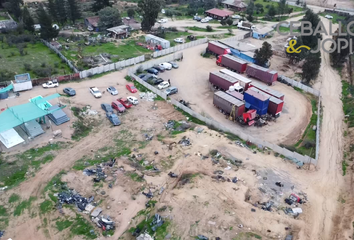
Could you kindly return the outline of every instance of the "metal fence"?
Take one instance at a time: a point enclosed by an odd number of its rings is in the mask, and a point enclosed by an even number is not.
[[[163,92],[159,90],[151,85],[147,83],[137,76],[135,74],[131,73],[129,75],[135,80],[142,85],[147,88],[151,91],[160,96],[164,99],[166,100],[167,99],[167,95]]]
[[[183,44],[177,45],[174,47],[169,48],[159,51],[154,52],[153,55],[154,58],[160,57],[166,55],[179,51],[183,50],[187,48],[193,47],[198,45],[203,44],[208,42],[208,38],[202,38],[204,39],[199,39],[195,41],[193,41]]]
[[[41,38],[41,42],[44,44],[56,53],[61,59],[65,61],[68,66],[76,73],[78,73],[79,72],[77,68],[73,65],[71,61],[66,58],[61,52],[49,43],[46,41],[42,39]]]
[[[290,84],[294,87],[296,87],[303,90],[304,91],[312,94],[318,97],[320,96],[320,91],[317,90],[303,84],[297,81],[287,77],[280,75],[278,76],[283,80],[284,80]]]
[[[241,40],[250,36],[250,32],[245,33],[247,34],[242,34],[244,33],[235,36],[224,39],[221,40],[224,42],[229,42]]]
[[[321,96],[319,96],[318,101],[317,114],[316,137],[316,151],[315,158],[317,162],[319,156],[320,142],[320,135],[321,115]]]

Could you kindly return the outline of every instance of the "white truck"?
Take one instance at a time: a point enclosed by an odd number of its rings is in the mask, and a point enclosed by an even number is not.
[[[250,23],[244,21],[240,21],[239,23],[238,21],[237,27],[240,29],[246,30],[250,31],[255,29],[255,26]]]
[[[103,96],[102,95],[98,88],[94,87],[90,87],[89,89],[91,93],[95,98],[99,98]]]
[[[49,81],[46,83],[44,83],[42,84],[43,88],[51,88],[58,87],[59,85],[58,81],[55,79],[50,81]]]

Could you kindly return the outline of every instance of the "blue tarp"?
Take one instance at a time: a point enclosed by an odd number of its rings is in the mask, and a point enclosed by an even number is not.
[[[255,63],[255,60],[251,57],[235,49],[231,49],[233,48],[229,49],[231,50],[231,54],[235,56],[245,60],[252,63]]]

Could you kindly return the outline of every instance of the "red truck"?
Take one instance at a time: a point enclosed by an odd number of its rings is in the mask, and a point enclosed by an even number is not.
[[[238,73],[244,73],[246,70],[247,66],[247,62],[244,61],[233,56],[226,54],[224,55],[220,55],[217,59],[216,63],[218,66],[222,66],[237,72]]]
[[[245,91],[249,88],[252,81],[252,80],[249,79],[241,75],[231,71],[227,69],[221,69],[219,72],[234,78],[239,81],[240,85],[244,88],[244,92]]]
[[[232,87],[238,92],[243,92],[243,88],[236,79],[229,76],[225,74],[223,74],[217,71],[213,72],[210,72],[209,77],[209,81],[214,88],[219,89],[224,91],[229,90],[230,87]]]
[[[247,66],[246,73],[248,77],[253,77],[259,80],[268,84],[268,85],[272,85],[272,83],[276,81],[278,77],[278,73],[276,71],[265,68],[259,66],[254,64],[251,64]]]
[[[251,85],[252,86],[263,92],[268,94],[274,97],[279,99],[284,100],[284,94],[275,90],[270,88],[270,87],[263,84],[252,82]]]
[[[128,109],[133,105],[125,98],[120,98],[116,100],[121,103],[126,109]]]
[[[219,55],[227,54],[231,53],[231,51],[229,47],[225,45],[218,42],[213,41],[209,41],[211,42],[208,42],[208,46],[206,50],[208,52],[218,56]]]
[[[234,114],[231,118],[235,119],[240,116],[245,112],[245,103],[221,91],[219,91],[214,93],[213,102],[214,106],[221,110],[222,110],[222,112],[229,115],[232,111],[233,106],[235,106],[235,110]]]

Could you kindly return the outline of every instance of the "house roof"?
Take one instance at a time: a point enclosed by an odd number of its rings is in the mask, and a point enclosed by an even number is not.
[[[107,31],[112,32],[116,34],[126,33],[126,29],[130,28],[128,27],[130,26],[122,25],[120,26],[118,26],[107,29]]]
[[[239,0],[227,0],[223,2],[223,4],[227,4],[238,8],[246,8],[248,5],[245,3]]]
[[[0,30],[3,29],[13,29],[17,28],[17,22],[16,22],[12,20],[2,20],[4,21],[0,21]]]
[[[256,33],[261,34],[265,34],[270,32],[274,30],[273,28],[265,27],[261,29],[258,29],[252,30]]]
[[[141,29],[141,23],[140,23],[133,18],[130,18],[129,20],[125,18],[122,19],[124,20],[122,20],[125,25],[129,26],[134,29]]]
[[[226,17],[232,15],[232,12],[228,11],[215,8],[209,10],[208,10],[205,12],[211,14],[221,17]]]
[[[254,51],[258,48],[248,43],[246,43],[238,41],[226,41],[220,40],[219,42],[225,45],[242,52],[247,51]]]
[[[99,16],[92,16],[94,17],[89,17],[85,19],[94,27],[97,27],[98,26],[99,18],[100,20]]]

